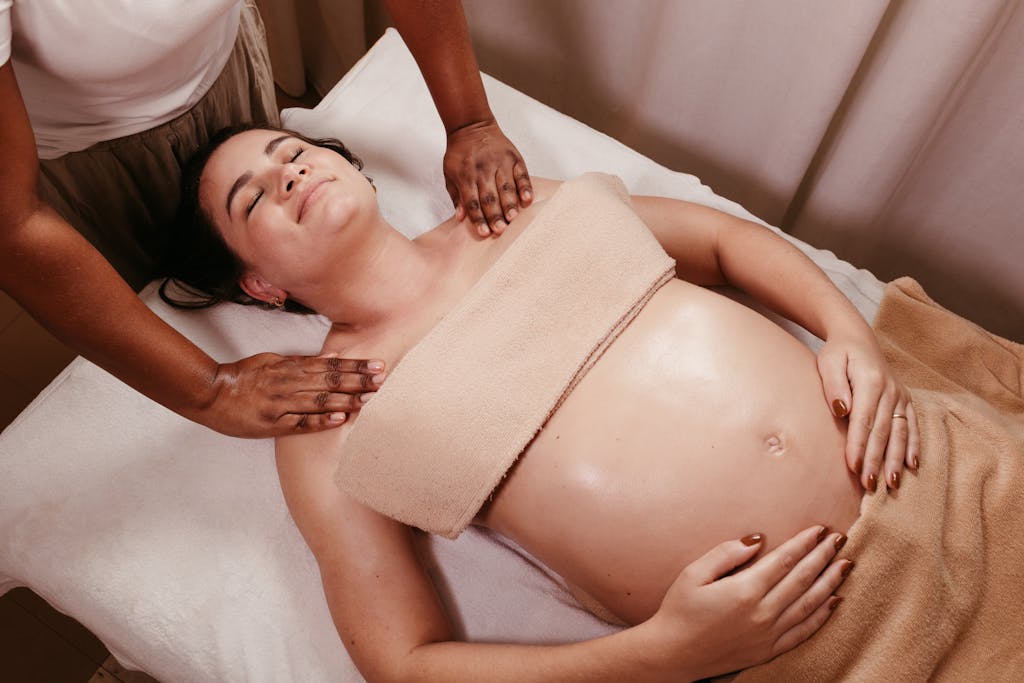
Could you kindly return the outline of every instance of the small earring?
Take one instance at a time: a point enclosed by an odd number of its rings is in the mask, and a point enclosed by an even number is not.
[[[284,305],[284,300],[276,296],[274,296],[268,303],[272,306],[276,308],[282,308]]]

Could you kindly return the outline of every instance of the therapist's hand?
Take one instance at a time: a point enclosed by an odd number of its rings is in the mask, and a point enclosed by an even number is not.
[[[493,119],[461,127],[449,134],[443,165],[447,189],[456,208],[456,221],[468,216],[480,236],[500,235],[521,209],[529,205],[533,198],[530,176],[525,163],[515,146],[509,141],[495,121]]]
[[[345,420],[347,413],[359,410],[368,395],[379,387],[384,377],[384,362],[377,360],[359,360],[325,357],[283,356],[271,353],[263,353],[234,362],[219,365],[212,398],[199,415],[190,417],[220,432],[234,436],[259,438],[305,432],[315,432],[340,426]]]
[[[684,569],[667,593],[657,613],[638,627],[649,631],[653,657],[682,680],[695,680],[727,673],[764,662],[804,642],[824,624],[841,600],[834,594],[853,567],[852,561],[834,558],[846,539],[842,534],[830,533],[823,526],[815,526],[799,533],[748,567],[735,571],[753,558],[762,547],[763,541],[759,534],[722,543]]]
[[[866,490],[875,491],[879,483],[891,489],[898,489],[904,465],[912,469],[918,468],[920,453],[919,429],[910,392],[896,377],[886,361],[873,335],[869,331],[832,335],[818,353],[818,366],[826,397],[836,418],[849,418],[845,457],[850,470],[858,475]]]

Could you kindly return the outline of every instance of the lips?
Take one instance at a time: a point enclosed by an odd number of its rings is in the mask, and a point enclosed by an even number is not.
[[[305,212],[311,201],[319,188],[331,179],[322,179],[320,180],[311,182],[300,195],[298,199],[298,212],[297,221],[301,222]]]

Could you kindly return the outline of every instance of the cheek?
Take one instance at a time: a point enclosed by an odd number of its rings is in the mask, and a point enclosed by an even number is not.
[[[245,229],[244,234],[236,250],[245,262],[259,269],[265,268],[269,265],[278,263],[285,254],[289,251],[293,241],[281,228],[281,218],[276,211],[267,210],[254,213]]]

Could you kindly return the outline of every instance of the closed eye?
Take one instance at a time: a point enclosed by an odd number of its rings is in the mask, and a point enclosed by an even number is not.
[[[260,198],[262,197],[264,191],[259,191],[248,205],[246,208],[246,215],[248,216],[252,212]]]
[[[259,191],[253,198],[246,208],[246,215],[251,214],[258,202],[264,194],[263,191]],[[293,162],[305,151],[305,148],[299,147],[289,160],[289,164]]]

